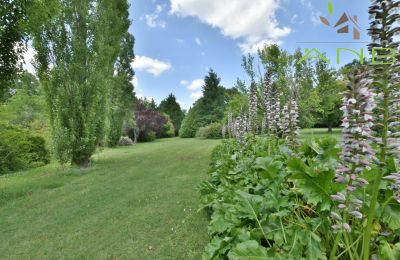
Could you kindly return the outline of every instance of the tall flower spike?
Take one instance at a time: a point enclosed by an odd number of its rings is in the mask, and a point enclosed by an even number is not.
[[[226,125],[223,125],[222,128],[221,132],[222,130],[222,138],[225,139],[226,135],[227,129]]]
[[[248,130],[255,136],[258,132],[258,103],[257,90],[257,86],[255,82],[251,83],[251,87],[249,99],[249,107]]]
[[[228,113],[228,132],[230,139],[233,135],[234,137],[234,125],[233,114],[230,110]]]
[[[280,120],[281,116],[281,108],[279,92],[276,85],[272,85],[270,95],[271,99],[270,100],[271,110],[269,123],[270,129],[271,134],[276,135],[278,135],[280,130],[279,125]]]
[[[284,107],[282,112],[282,116],[280,120],[280,124],[279,124],[282,131],[282,135],[288,145],[289,146],[294,149],[298,146],[299,126],[298,127],[299,121],[298,106],[296,101],[294,100],[290,100]]]
[[[267,117],[266,113],[264,113],[261,126],[261,134],[266,134],[267,124]]]
[[[375,153],[371,146],[373,140],[371,127],[373,127],[373,111],[375,107],[374,95],[369,88],[371,81],[365,71],[359,70],[354,73],[349,75],[349,81],[347,84],[347,91],[343,93],[343,106],[341,109],[343,112],[343,122],[342,151],[340,156],[341,162],[336,171],[336,182],[346,184],[346,190],[330,197],[339,203],[337,211],[343,214],[343,221],[333,218],[339,223],[333,226],[334,229],[341,229],[347,232],[351,230],[348,217],[355,219],[362,219],[363,217],[360,211],[362,204],[361,198],[357,197],[355,191],[360,188],[364,187],[368,182],[360,176],[364,169],[368,169],[372,161],[376,161]]]
[[[264,81],[263,98],[263,102],[265,114],[264,113],[265,120],[265,124],[266,132],[269,136],[271,128],[271,127],[273,123],[273,116],[271,100],[272,99],[271,92],[271,79],[272,75],[269,69],[265,74]]]
[[[247,117],[245,113],[241,112],[241,113],[237,119],[236,122],[236,138],[238,142],[239,146],[243,147],[244,145],[245,147],[246,141],[247,128],[248,122]]]

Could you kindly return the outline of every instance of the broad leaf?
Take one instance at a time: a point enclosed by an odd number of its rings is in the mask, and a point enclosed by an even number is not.
[[[396,260],[400,259],[400,243],[397,243],[397,244],[393,246],[388,243],[385,241],[383,241],[383,245],[381,247],[379,251],[380,256],[379,259],[392,260]]]
[[[327,171],[315,172],[314,169],[306,165],[304,162],[297,158],[294,158],[288,161],[288,167],[293,174],[290,178],[291,180],[295,181],[297,187],[301,192],[305,194],[308,203],[315,205],[320,204],[322,209],[323,210],[327,210],[330,208],[331,202],[330,196],[335,193],[334,185],[338,186],[333,183],[334,173],[333,171]]]
[[[233,250],[232,249],[228,255],[229,259],[234,260],[260,260],[271,259],[267,254],[267,250],[263,247],[259,245],[256,241],[252,240],[251,240],[238,244]]]
[[[391,204],[387,205],[384,211],[382,216],[383,220],[391,229],[395,230],[400,228],[400,205],[398,204]]]

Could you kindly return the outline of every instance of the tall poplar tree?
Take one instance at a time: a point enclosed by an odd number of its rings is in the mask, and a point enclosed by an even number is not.
[[[126,32],[124,37],[121,42],[121,48],[117,63],[116,64],[116,73],[113,79],[114,84],[110,94],[110,109],[109,120],[110,124],[108,136],[108,142],[111,147],[116,146],[121,136],[124,123],[133,120],[134,114],[131,108],[134,100],[134,87],[132,83],[134,73],[131,64],[135,57],[133,47],[134,49],[134,37],[128,32]],[[125,18],[126,22],[126,30],[128,30],[130,24],[127,13]]]
[[[114,68],[120,49],[121,40],[125,33],[125,22],[122,18],[127,11],[128,5],[126,0],[54,0],[56,8],[51,12],[52,18],[33,32],[33,44],[37,52],[36,58],[38,74],[40,78],[49,108],[55,153],[61,163],[71,162],[81,167],[87,167],[90,162],[90,157],[95,151],[97,145],[103,140],[105,133],[105,123],[108,117],[109,97],[109,87],[112,83]],[[46,1],[42,1],[42,8],[46,9]]]

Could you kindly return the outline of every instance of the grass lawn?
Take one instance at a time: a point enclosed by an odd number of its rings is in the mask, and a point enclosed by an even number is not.
[[[218,141],[173,138],[124,148],[108,149],[94,156],[94,166],[87,170],[72,170],[62,171],[56,164],[0,178],[0,259],[182,259],[199,259],[208,240],[207,229],[208,220],[203,212],[198,213],[198,194],[196,187],[201,181],[206,179],[211,151]]]
[[[342,131],[342,129],[340,128],[334,128],[332,133],[328,133],[328,129],[326,128],[316,128],[312,129],[302,129],[301,132],[301,139],[320,138],[330,136],[335,138],[340,139]]]
[[[116,149],[107,149],[95,155],[93,167],[87,170],[69,169],[64,171],[56,164],[6,176],[0,177],[0,259],[162,259],[199,259],[208,240],[207,231],[208,220],[204,212],[197,213],[199,202],[196,187],[201,181],[206,179],[211,151],[220,141],[172,138]],[[301,132],[303,138],[315,138],[329,135],[326,129],[306,129]],[[336,128],[332,136],[339,137],[341,130]]]

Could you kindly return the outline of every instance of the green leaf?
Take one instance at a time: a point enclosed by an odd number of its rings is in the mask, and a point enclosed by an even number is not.
[[[379,251],[379,259],[392,260],[396,260],[400,259],[400,243],[398,243],[395,245],[394,246],[385,241],[383,241],[383,245],[381,247]]]
[[[271,259],[267,254],[267,250],[263,247],[259,245],[256,241],[252,240],[251,240],[238,244],[233,250],[232,249],[228,255],[229,259],[234,260],[260,260]]]
[[[298,188],[306,197],[308,203],[315,205],[320,204],[323,211],[324,210],[329,210],[331,203],[330,196],[335,193],[335,190],[334,185],[339,186],[333,183],[334,173],[333,171],[327,171],[315,172],[314,169],[308,166],[301,160],[297,158],[293,158],[288,161],[288,167],[292,173],[290,179],[296,183]]]
[[[304,239],[304,243],[306,247],[306,252],[305,250],[307,260],[324,259],[326,259],[324,249],[321,244],[321,240],[317,235],[310,231],[305,231],[303,236],[302,239]]]
[[[331,16],[333,15],[333,8],[334,10],[333,5],[331,1],[331,0],[329,0],[328,3],[328,11]]]
[[[258,214],[264,200],[265,199],[261,196],[256,195],[252,195],[242,191],[238,191],[235,193],[239,196],[236,197],[237,203],[236,208],[238,212],[237,213],[237,217],[247,218],[253,220],[258,220]]]
[[[218,214],[214,214],[210,223],[209,230],[212,233],[222,233],[233,227],[235,226],[231,223],[225,220],[223,215]]]
[[[256,159],[254,167],[256,169],[260,169],[265,171],[262,173],[262,177],[268,179],[274,179],[278,174],[282,168],[282,163],[279,161],[273,161],[271,158],[267,157],[260,157]]]
[[[396,230],[400,228],[400,205],[396,204],[388,204],[384,210],[382,218],[385,223],[393,230]]]
[[[203,260],[220,259],[215,257],[222,253],[220,252],[222,251],[227,251],[225,250],[224,250],[226,246],[230,240],[230,238],[227,238],[223,239],[219,237],[214,237],[208,245],[206,246],[205,251],[202,256],[202,258]]]

